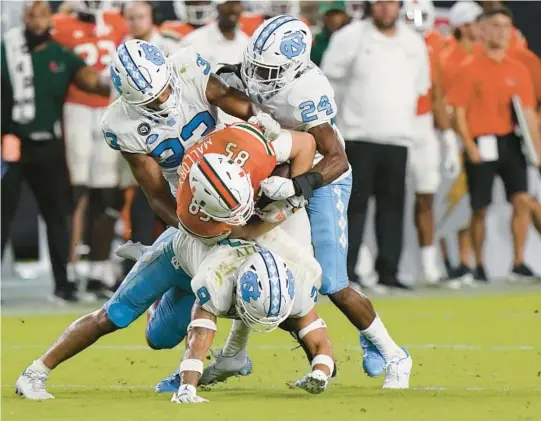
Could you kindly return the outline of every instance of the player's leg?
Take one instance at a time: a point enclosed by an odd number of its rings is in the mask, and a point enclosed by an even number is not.
[[[514,261],[510,279],[515,280],[536,278],[533,272],[525,263],[525,248],[528,229],[531,221],[531,212],[533,199],[528,193],[528,182],[527,165],[518,140],[513,138],[511,139],[506,139],[507,154],[507,158],[500,168],[500,175],[504,183],[507,197],[511,203],[513,208],[513,213],[511,223],[511,229],[513,237],[514,255]]]
[[[122,189],[119,187],[123,177],[124,163],[120,154],[109,147],[104,140],[100,127],[100,122],[103,115],[104,109],[93,109],[92,144],[91,164],[88,184],[90,189],[89,194],[89,232],[91,233],[89,241],[90,251],[89,257],[90,271],[87,291],[99,297],[112,295],[110,289],[115,285],[116,281],[110,258],[111,245],[114,235],[114,227],[120,216],[124,198]]]
[[[43,355],[29,366],[18,379],[16,387],[17,392],[29,399],[49,399],[53,397],[45,391],[45,383],[51,370],[90,346],[101,337],[118,329],[125,328],[145,312],[150,305],[160,296],[174,286],[190,291],[190,279],[183,270],[173,264],[174,255],[173,248],[173,241],[176,230],[171,228],[170,235],[168,240],[152,246],[139,260],[115,294],[102,308],[84,316],[72,323]]]
[[[423,124],[420,142],[412,147],[409,152],[409,160],[415,192],[415,203],[414,220],[418,235],[418,240],[421,251],[421,258],[425,279],[430,284],[436,284],[442,277],[437,266],[437,252],[434,243],[435,221],[433,209],[433,198],[441,182],[440,171],[440,149],[431,118],[427,120],[427,124]]]
[[[7,242],[8,241],[11,228],[11,224],[15,214],[19,200],[23,176],[22,169],[22,164],[18,163],[9,163],[7,170],[2,176],[0,190],[2,207],[1,205],[1,248],[2,258],[4,255],[4,249]],[[7,165],[3,163],[2,165]]]
[[[30,165],[25,166],[25,174],[31,188],[37,200],[40,212],[46,224],[48,245],[55,284],[54,294],[49,298],[59,302],[70,301],[76,301],[74,284],[68,282],[67,267],[69,252],[70,230],[70,220],[72,212],[71,189],[65,160],[63,143],[59,140],[54,140],[47,147],[47,151],[43,151],[43,157]]]
[[[466,159],[465,164],[470,196],[470,204],[472,212],[472,216],[470,222],[470,231],[476,266],[474,273],[475,280],[483,282],[487,282],[487,278],[484,270],[483,249],[485,233],[485,225],[486,211],[492,200],[492,187],[498,164],[494,162],[488,162],[477,164],[473,164]]]
[[[363,364],[368,374],[378,375],[388,366],[384,387],[397,388],[409,387],[409,373],[411,369],[411,358],[391,338],[381,320],[375,312],[371,302],[367,297],[350,287],[347,272],[347,252],[348,248],[346,215],[350,196],[352,179],[351,175],[337,183],[326,186],[315,191],[308,206],[308,212],[312,228],[313,243],[316,257],[323,270],[321,293],[329,296],[331,300],[370,343],[375,347],[373,351],[369,349],[366,363]],[[400,378],[395,378],[396,373],[400,373]]]
[[[66,147],[66,156],[73,192],[74,209],[71,226],[71,243],[70,257],[68,268],[68,275],[71,281],[77,280],[78,276],[76,269],[76,264],[78,260],[78,248],[82,243],[84,228],[84,223],[88,201],[87,188],[89,178],[90,166],[90,157],[92,146],[92,132],[89,127],[89,123],[92,118],[92,109],[82,105],[69,103],[64,105],[63,113],[64,117],[64,135]]]
[[[153,349],[169,349],[173,348],[183,340],[187,333],[187,329],[191,319],[191,312],[195,299],[193,292],[187,292],[177,288],[171,288],[159,301],[159,303],[149,319],[146,331],[146,339],[149,346]],[[159,393],[175,393],[180,386],[180,373],[177,371],[160,382],[156,386],[155,390]]]

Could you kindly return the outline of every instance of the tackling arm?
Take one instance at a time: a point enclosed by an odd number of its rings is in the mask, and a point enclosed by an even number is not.
[[[82,90],[87,92],[96,94],[107,97],[110,95],[110,87],[109,78],[105,78],[101,76],[101,74],[89,67],[86,66],[81,68],[75,73],[74,82],[76,86]]]
[[[246,121],[248,121],[254,114],[252,107],[252,103],[248,97],[240,91],[225,84],[219,76],[211,75],[209,78],[206,91],[207,100],[212,104],[218,107],[228,114]]]
[[[313,167],[312,172],[318,172],[323,177],[323,185],[327,185],[335,180],[349,169],[349,165],[346,153],[344,148],[338,139],[335,131],[329,123],[324,123],[311,128],[309,132],[314,137],[318,152],[322,154],[323,158]]]
[[[309,133],[290,131],[292,140],[291,149],[289,157],[291,164],[291,176],[294,177],[309,171],[312,167],[316,149],[316,144],[313,136]]]
[[[153,211],[161,217],[165,223],[176,228],[179,223],[176,211],[176,204],[175,199],[172,195],[157,163],[149,156],[141,154],[122,152],[124,159],[129,163],[132,173],[145,194]]]

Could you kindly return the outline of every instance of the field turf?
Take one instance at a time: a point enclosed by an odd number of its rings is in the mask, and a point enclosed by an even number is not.
[[[211,401],[207,404],[185,405],[171,404],[169,395],[155,395],[153,385],[171,372],[178,364],[182,350],[150,351],[144,343],[144,319],[124,330],[99,341],[96,345],[54,371],[48,383],[48,390],[56,396],[56,400],[41,402],[26,401],[14,394],[14,384],[20,372],[44,351],[77,315],[3,315],[2,320],[1,378],[2,388],[1,416],[3,421],[145,421],[160,420],[215,421],[344,421],[349,420],[398,421],[498,421],[541,420],[541,291],[537,288],[516,294],[376,299],[377,308],[393,336],[409,348],[414,364],[410,391],[384,391],[380,389],[382,378],[370,379],[363,374],[356,332],[330,303],[322,303],[318,309],[328,324],[338,364],[338,377],[332,381],[324,394],[315,397],[291,388],[291,384],[309,370],[302,351],[295,348],[289,336],[282,332],[252,335],[249,351],[254,362],[254,373],[249,377],[231,379],[229,383],[198,392]],[[229,322],[221,321],[216,346],[220,345],[227,334]]]

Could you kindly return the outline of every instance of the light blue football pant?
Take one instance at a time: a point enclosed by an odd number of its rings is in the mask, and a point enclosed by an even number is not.
[[[156,241],[151,247],[136,263],[112,298],[104,304],[104,308],[110,321],[120,328],[125,328],[145,312],[159,296],[163,297],[153,317],[154,321],[166,320],[168,325],[173,319],[177,332],[174,340],[180,342],[183,337],[178,339],[186,329],[191,320],[190,312],[195,299],[190,285],[191,279],[181,268],[173,266],[173,240],[178,231],[174,228],[168,228]],[[171,343],[172,339],[163,337],[147,330],[152,345],[158,348]]]
[[[330,295],[348,287],[349,283],[347,271],[348,238],[347,213],[352,185],[352,177],[351,172],[347,177],[340,181],[320,188],[314,191],[314,196],[309,200],[307,211],[311,226],[312,240],[316,259],[322,268],[322,284],[319,292],[324,295]]]

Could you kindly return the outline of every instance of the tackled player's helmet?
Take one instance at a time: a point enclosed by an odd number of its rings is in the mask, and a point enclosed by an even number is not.
[[[177,112],[180,101],[180,89],[170,63],[158,46],[141,40],[133,39],[122,43],[116,50],[110,68],[110,74],[113,84],[123,101],[136,107],[140,113],[154,119],[167,119]],[[164,102],[158,105],[158,109],[152,109],[146,106],[161,96],[169,86],[170,94]]]
[[[239,269],[236,286],[236,310],[241,320],[252,329],[259,332],[269,332],[273,330],[288,317],[291,312],[295,296],[295,281],[292,273],[282,258],[275,253],[260,247],[257,253],[251,255]]]
[[[215,4],[211,1],[182,1],[178,0],[173,2],[173,4],[176,16],[182,21],[190,24],[194,26],[202,26],[212,21],[215,15],[216,9]]]
[[[436,11],[433,3],[429,0],[408,0],[404,2],[401,12],[406,22],[414,27],[418,32],[423,33],[433,28],[435,23],[436,15]]]
[[[216,221],[224,222],[233,225],[245,225],[254,213],[254,192],[249,174],[244,171],[241,166],[228,159],[225,155],[213,153],[206,154],[191,167],[189,175],[190,187],[195,201],[201,211]]]
[[[283,88],[308,67],[310,60],[310,54],[312,42],[312,34],[307,25],[295,17],[287,15],[282,15],[267,20],[261,24],[252,36],[247,48],[244,53],[241,74],[243,80],[251,97],[261,102],[261,98],[269,98]]]

